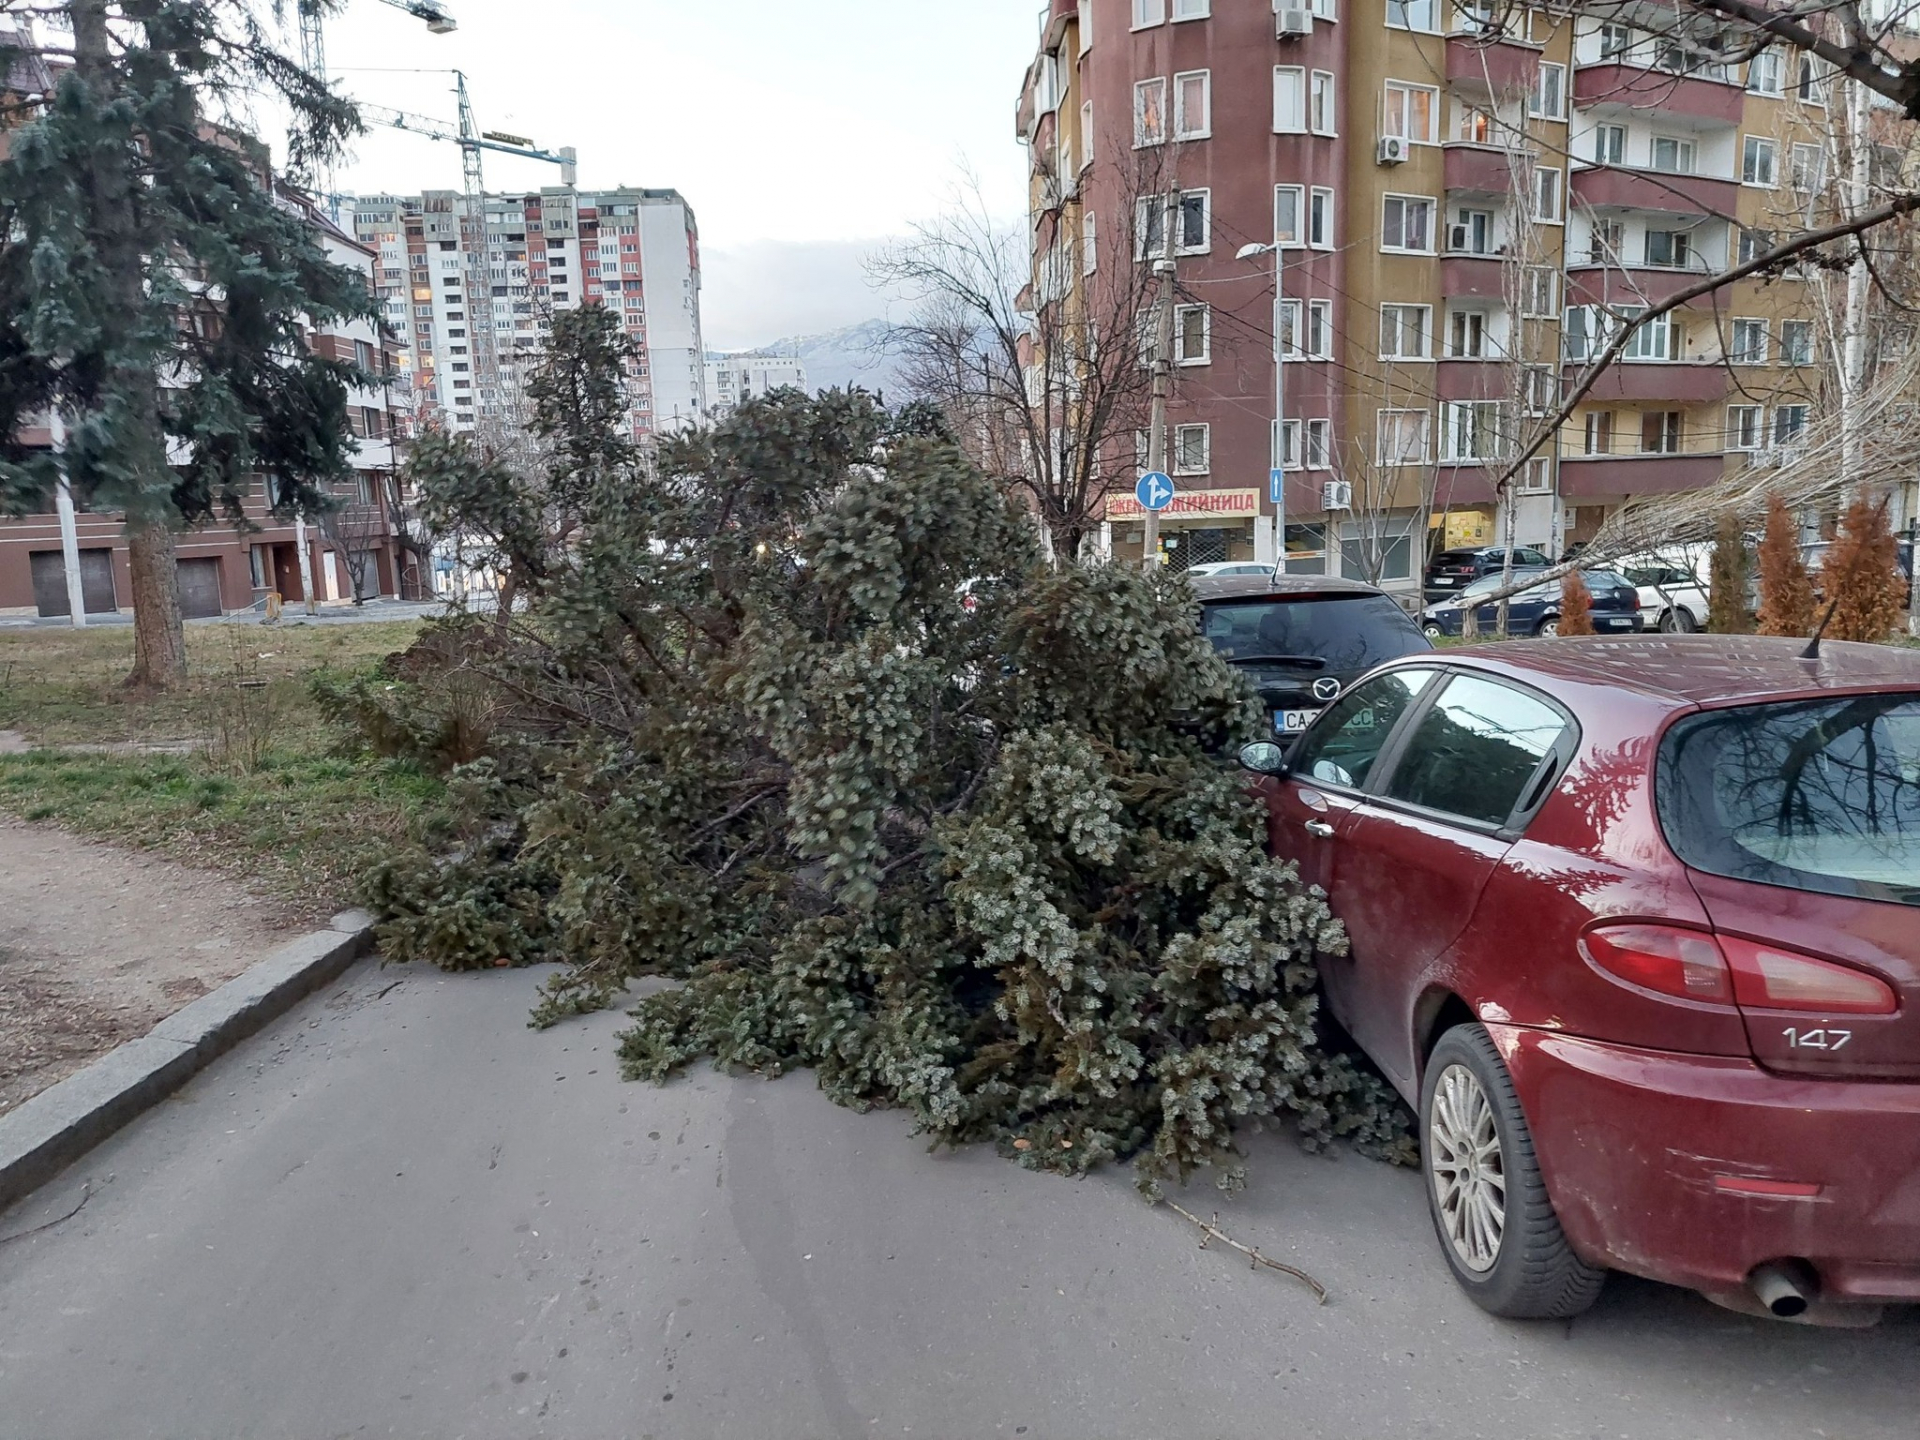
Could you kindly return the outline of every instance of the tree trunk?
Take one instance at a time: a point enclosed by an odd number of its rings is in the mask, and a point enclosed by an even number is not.
[[[496,633],[503,638],[510,632],[512,610],[518,588],[517,574],[509,567],[502,577],[498,591],[495,624]]]
[[[187,665],[173,532],[163,522],[155,522],[133,529],[130,534],[130,568],[135,637],[135,662],[126,684],[130,689],[169,690],[186,680]]]

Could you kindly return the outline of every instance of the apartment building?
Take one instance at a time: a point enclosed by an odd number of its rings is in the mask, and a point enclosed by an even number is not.
[[[1031,158],[1036,303],[1099,285],[1112,267],[1172,262],[1172,383],[1166,455],[1181,493],[1159,524],[1170,564],[1286,555],[1290,571],[1344,573],[1415,591],[1428,544],[1490,543],[1504,534],[1552,551],[1594,532],[1609,509],[1630,498],[1691,488],[1794,438],[1819,393],[1807,300],[1792,278],[1730,285],[1643,332],[1502,499],[1495,486],[1516,438],[1548,423],[1570,381],[1607,342],[1607,312],[1646,304],[1807,224],[1819,188],[1827,80],[1791,54],[1764,53],[1736,74],[1717,70],[1672,34],[1674,11],[1649,4],[1644,28],[1541,10],[1490,10],[1441,0],[1283,0],[1279,9],[1219,0],[1053,0],[1022,93],[1016,126]],[[1131,491],[1146,445],[1108,457],[1107,540],[1115,557],[1139,557],[1144,534]]]
[[[807,377],[804,363],[797,357],[748,352],[708,355],[706,362],[706,398],[716,416],[724,415],[744,400],[780,388],[807,389]]]
[[[360,240],[378,252],[377,288],[386,321],[402,341],[406,387],[418,421],[471,431],[492,403],[504,425],[524,418],[524,390],[555,311],[598,302],[617,313],[639,352],[628,377],[630,432],[636,440],[686,427],[706,411],[706,375],[700,328],[700,260],[695,215],[673,190],[628,188],[590,190],[564,185],[485,197],[488,294],[475,294],[466,241],[466,197],[453,191],[359,197],[352,202],[354,228]],[[482,393],[481,327],[490,335],[500,378],[500,395],[490,402]]]
[[[309,332],[309,342],[323,355],[357,362],[377,383],[348,393],[348,417],[355,443],[354,479],[336,488],[337,509],[309,524],[276,517],[270,510],[271,477],[262,477],[243,501],[244,525],[210,523],[181,533],[176,542],[182,611],[190,619],[252,609],[274,592],[288,603],[388,596],[416,598],[431,591],[431,580],[407,540],[407,524],[395,485],[397,399],[390,379],[399,369],[400,349],[367,320],[332,323]],[[0,520],[0,616],[66,617],[71,615],[58,518],[52,512]],[[119,513],[90,511],[83,505],[76,517],[84,610],[101,616],[130,608],[132,593],[124,519]],[[375,253],[339,228],[301,192],[278,184],[279,203],[302,216],[334,263],[358,269],[373,282]],[[25,443],[52,446],[59,440],[49,423],[26,427]]]

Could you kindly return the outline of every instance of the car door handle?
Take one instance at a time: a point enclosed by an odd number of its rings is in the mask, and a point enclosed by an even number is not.
[[[1331,824],[1321,821],[1315,820],[1306,822],[1304,827],[1308,834],[1321,838],[1332,838],[1336,832]]]

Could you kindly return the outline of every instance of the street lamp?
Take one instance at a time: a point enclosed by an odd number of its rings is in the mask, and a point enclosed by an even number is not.
[[[1283,259],[1281,246],[1276,243],[1251,243],[1242,247],[1235,256],[1240,261],[1250,261],[1272,254],[1275,295],[1273,318],[1273,351],[1275,370],[1274,392],[1273,471],[1280,476],[1279,484],[1273,487],[1271,497],[1275,510],[1275,576],[1286,572],[1287,555],[1286,459],[1284,425],[1284,406]]]

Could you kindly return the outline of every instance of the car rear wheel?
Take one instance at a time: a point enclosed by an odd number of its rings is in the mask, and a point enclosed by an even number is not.
[[[1458,1026],[1442,1036],[1429,1059],[1421,1100],[1421,1154],[1431,1213],[1443,1252],[1458,1282],[1485,1311],[1508,1318],[1567,1318],[1588,1309],[1600,1293],[1607,1271],[1587,1265],[1573,1253],[1555,1214],[1537,1163],[1530,1133],[1507,1070],[1485,1029],[1474,1024]]]
[[[1445,632],[1438,624],[1429,623],[1423,627],[1423,632],[1429,640],[1436,640],[1443,637]]]
[[[1534,632],[1536,636],[1547,638],[1557,637],[1559,632],[1559,617],[1555,615],[1548,615],[1540,620],[1536,627]]]
[[[1698,623],[1689,611],[1679,606],[1674,606],[1661,616],[1659,628],[1664,633],[1695,633],[1698,629]]]

